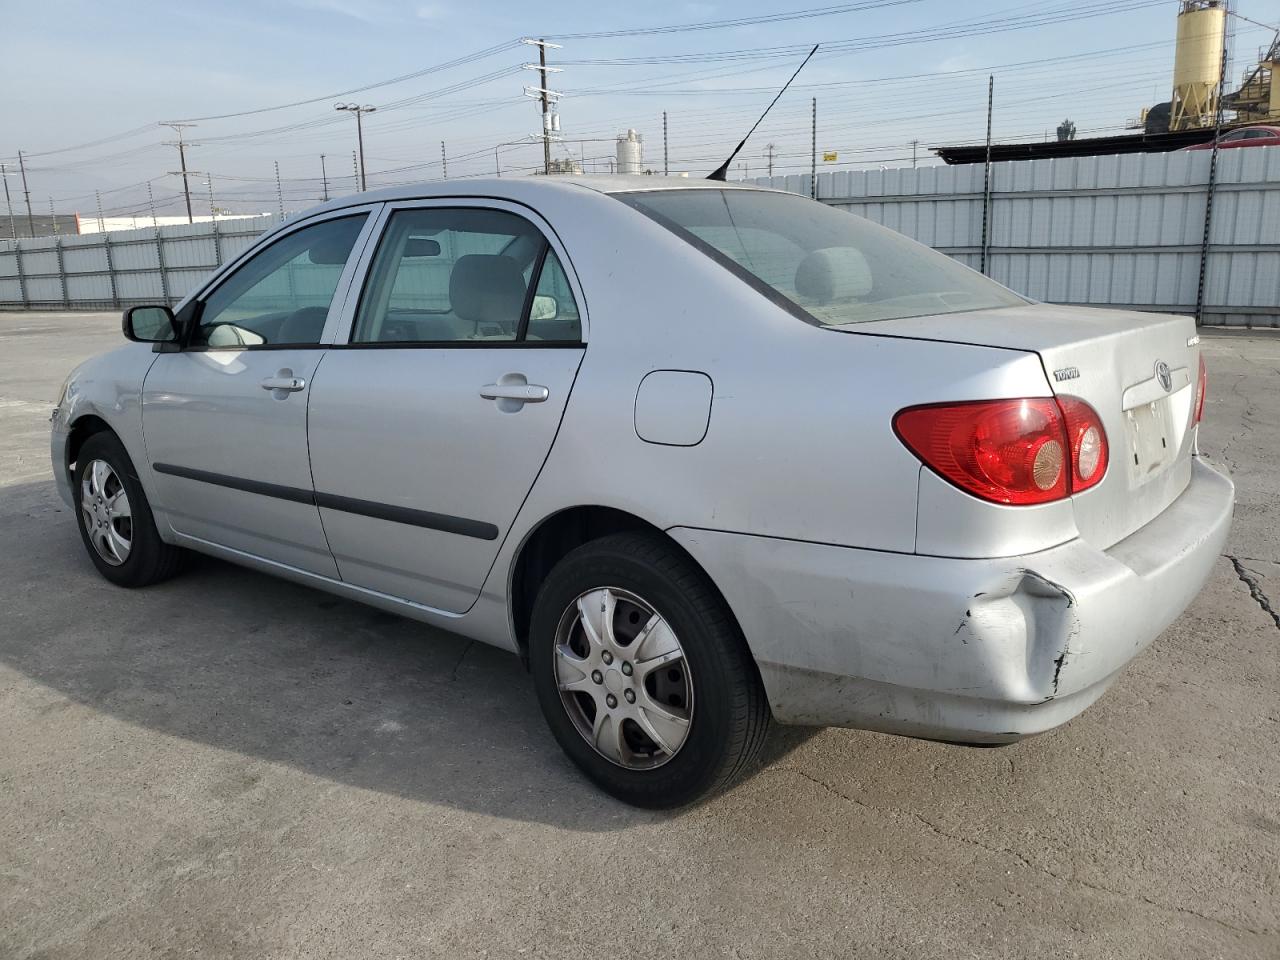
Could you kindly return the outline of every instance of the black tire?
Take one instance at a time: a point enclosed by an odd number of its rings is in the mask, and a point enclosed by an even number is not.
[[[645,808],[670,808],[691,804],[732,785],[756,764],[772,718],[758,672],[730,609],[707,577],[687,556],[656,534],[622,533],[595,540],[572,551],[558,563],[541,586],[533,609],[529,644],[530,662],[538,699],[552,733],[571,760],[602,789],[626,803]],[[587,740],[562,700],[555,671],[556,633],[569,607],[586,592],[606,587],[619,588],[643,599],[670,625],[683,649],[692,690],[692,714],[684,743],[661,766],[640,770],[619,765],[599,753]]]
[[[158,533],[152,513],[133,464],[120,440],[114,433],[102,432],[90,437],[80,449],[73,479],[73,495],[76,505],[77,524],[89,557],[104,578],[117,585],[128,588],[136,588],[155,584],[173,576],[181,565],[185,551],[163,542]],[[131,509],[129,528],[131,546],[123,563],[113,564],[103,558],[92,540],[83,503],[85,473],[94,461],[105,462],[123,487]]]

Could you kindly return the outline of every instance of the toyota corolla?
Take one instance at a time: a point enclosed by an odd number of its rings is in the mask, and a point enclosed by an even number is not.
[[[53,414],[52,465],[94,566],[113,584],[139,588],[173,575],[186,551],[198,551],[367,603],[513,651],[527,662],[541,707],[558,744],[593,781],[626,802],[656,807],[689,803],[731,783],[751,767],[772,722],[858,727],[967,744],[1005,743],[1056,727],[1085,710],[1198,593],[1228,535],[1234,488],[1195,453],[1207,382],[1194,321],[1185,317],[1061,307],[1031,302],[953,260],[865,220],[795,195],[710,181],[534,177],[395,188],[336,200],[275,228],[176,306],[132,306],[122,319],[127,344],[75,370]]]

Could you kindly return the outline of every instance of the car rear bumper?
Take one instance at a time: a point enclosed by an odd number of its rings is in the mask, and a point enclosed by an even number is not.
[[[857,727],[958,742],[1002,743],[1045,731],[1072,718],[1101,696],[1121,668],[1176,619],[1199,591],[1226,542],[1234,501],[1233,483],[1198,459],[1187,488],[1158,518],[1103,552],[1078,539],[1043,552],[1017,557],[977,560],[890,553],[686,528],[669,531],[710,573],[737,616],[757,662],[776,718],[788,723]]]

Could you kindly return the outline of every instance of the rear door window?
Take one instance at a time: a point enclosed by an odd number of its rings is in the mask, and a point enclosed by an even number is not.
[[[435,207],[395,211],[384,230],[359,307],[351,340],[355,344],[499,344],[526,341],[576,342],[581,338],[577,307],[558,259],[537,227],[518,215],[499,210]]]

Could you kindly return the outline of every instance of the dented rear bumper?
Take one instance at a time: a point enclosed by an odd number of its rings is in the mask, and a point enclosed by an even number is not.
[[[670,531],[712,576],[736,614],[758,664],[776,719],[790,723],[857,727],[938,739],[980,743],[1003,743],[1047,730],[1080,713],[1103,693],[1120,670],[1176,618],[1198,593],[1227,540],[1235,489],[1227,478],[1197,459],[1188,488],[1161,515],[1111,549],[1099,550],[1078,539],[1042,552],[1019,557],[978,560],[898,554],[683,528]]]

